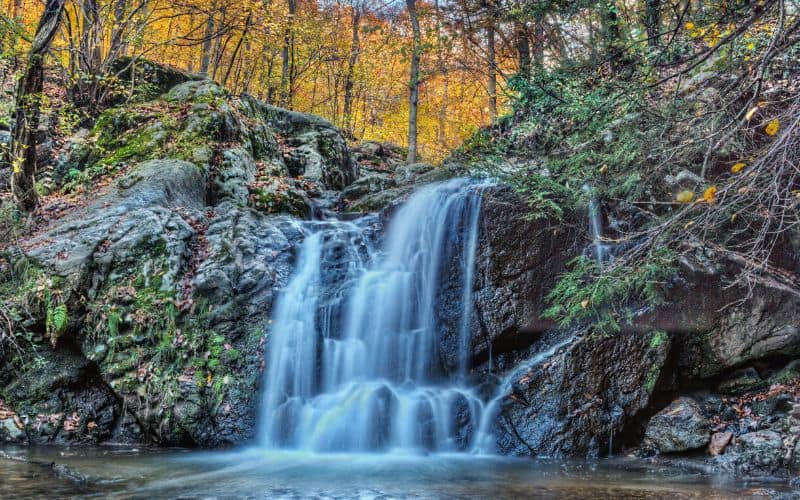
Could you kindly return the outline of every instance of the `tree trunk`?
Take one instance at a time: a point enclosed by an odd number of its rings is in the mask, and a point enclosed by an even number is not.
[[[210,68],[212,43],[214,38],[215,24],[214,15],[216,11],[216,3],[214,2],[211,6],[208,16],[205,33],[203,41],[200,65],[200,73],[207,76]]]
[[[16,120],[10,148],[10,161],[12,165],[12,191],[21,210],[32,211],[38,206],[38,197],[35,187],[36,159],[36,130],[39,124],[40,107],[44,78],[44,57],[58,29],[66,0],[48,0],[38,26],[29,55],[26,69],[18,84],[16,96]]]
[[[442,21],[443,15],[438,0],[434,3],[437,15],[437,32],[439,36],[439,40],[437,50],[438,73],[442,79],[442,95],[438,112],[437,143],[442,150],[447,149],[447,122],[449,95],[449,72],[445,45],[443,41],[445,36]]]
[[[488,73],[489,75],[488,85],[489,103],[489,114],[492,121],[496,119],[498,114],[497,107],[497,72],[496,59],[495,20],[493,16],[490,16],[488,21],[487,30]]]
[[[124,39],[124,34],[127,22],[125,18],[127,10],[127,0],[116,0],[114,4],[114,22],[109,49],[109,53],[112,54],[115,59],[127,56],[127,40]]]
[[[249,30],[251,26],[252,16],[252,12],[248,12],[246,19],[245,26],[242,34],[231,56],[231,59],[222,82],[222,87],[226,86],[232,69],[235,63],[243,43],[247,37]]]
[[[542,68],[544,65],[544,56],[545,40],[546,40],[544,28],[544,19],[538,19],[535,21],[534,34],[534,47],[533,51],[534,55],[534,62],[538,68]]]
[[[609,59],[614,70],[619,70],[625,66],[624,47],[620,26],[621,22],[619,18],[617,6],[614,0],[606,0],[599,5],[603,40],[603,45],[605,56]]]
[[[291,58],[294,18],[297,8],[297,0],[287,0],[289,17],[284,34],[284,41],[281,53],[282,63],[281,82],[280,105],[284,107],[289,107],[292,97],[293,78],[292,77]]]
[[[353,3],[352,10],[352,38],[344,89],[344,106],[343,110],[344,120],[344,127],[350,136],[354,138],[354,132],[352,112],[353,104],[354,74],[360,51],[360,33],[361,3]]]
[[[419,21],[416,9],[416,0],[406,0],[407,9],[412,27],[413,39],[409,88],[409,111],[408,134],[408,148],[407,163],[416,163],[417,159],[417,121],[420,81],[421,33]]]
[[[528,29],[523,22],[515,22],[516,42],[516,46],[518,57],[519,74],[527,78],[530,76],[531,70],[531,62],[530,39]]]
[[[648,46],[655,48],[659,46],[659,40],[661,20],[661,8],[662,0],[646,0],[645,24],[648,41]]]
[[[82,0],[80,5],[82,16],[82,30],[80,44],[80,56],[79,67],[86,77],[92,77],[97,75],[101,62],[101,58],[100,36],[98,32],[100,19],[99,6],[97,0]]]

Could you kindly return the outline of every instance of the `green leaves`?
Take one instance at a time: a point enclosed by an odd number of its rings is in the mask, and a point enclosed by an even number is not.
[[[52,346],[55,347],[58,339],[66,330],[68,323],[68,309],[64,303],[54,307],[49,303],[46,310],[46,329],[47,335],[50,339]]]
[[[567,265],[572,269],[563,275],[546,297],[546,301],[551,305],[543,314],[544,318],[555,320],[560,327],[566,328],[579,323],[591,323],[596,331],[603,334],[615,333],[621,329],[621,325],[627,321],[632,305],[657,305],[663,302],[662,285],[676,273],[674,252],[664,248],[653,250],[641,264],[633,266],[610,264],[606,267],[601,267],[592,259],[582,256],[572,260]]]

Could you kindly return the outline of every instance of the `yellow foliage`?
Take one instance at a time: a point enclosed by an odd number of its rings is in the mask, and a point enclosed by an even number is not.
[[[682,203],[689,203],[693,200],[695,195],[693,191],[688,190],[684,190],[677,193],[676,197],[676,201]]]
[[[735,174],[740,172],[746,167],[745,163],[740,162],[735,164],[730,168],[731,172]]]
[[[777,119],[772,119],[767,125],[764,130],[767,135],[771,136],[775,136],[779,130],[780,126],[779,120]]]
[[[684,25],[685,29],[689,31],[690,31],[694,30],[696,26],[695,25],[692,21],[687,21]]]
[[[714,203],[717,191],[717,190],[716,186],[711,186],[705,190],[703,196],[703,200],[707,203]]]

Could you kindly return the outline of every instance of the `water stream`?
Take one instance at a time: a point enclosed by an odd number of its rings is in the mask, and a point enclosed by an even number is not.
[[[412,196],[391,218],[384,238],[374,238],[368,231],[375,219],[344,222],[307,223],[303,228],[308,234],[300,248],[295,273],[278,300],[269,335],[259,442],[265,447],[327,452],[406,451],[455,451],[468,449],[473,441],[468,429],[479,428],[484,404],[467,383],[473,281],[482,184],[462,179],[423,188]],[[444,327],[442,309],[456,307],[454,331],[455,366],[446,367],[440,352]],[[447,304],[442,291],[449,286],[459,288],[458,299]]]

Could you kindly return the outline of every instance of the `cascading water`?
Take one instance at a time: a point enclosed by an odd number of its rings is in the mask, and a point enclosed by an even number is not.
[[[267,351],[260,442],[264,447],[327,451],[371,451],[406,450],[452,451],[470,449],[481,420],[484,404],[466,384],[469,358],[469,325],[472,315],[472,284],[477,244],[481,185],[467,180],[457,180],[421,189],[392,217],[383,246],[379,246],[373,233],[377,218],[373,215],[351,222],[304,222],[305,237],[293,278],[277,300]],[[461,288],[456,365],[448,374],[440,355],[441,332],[445,329],[439,315],[443,282],[455,279]]]

